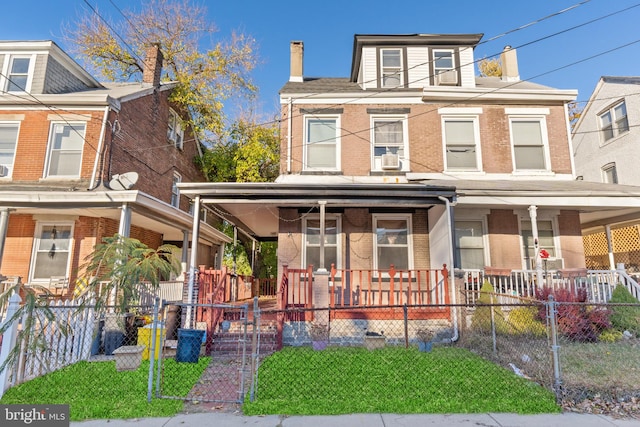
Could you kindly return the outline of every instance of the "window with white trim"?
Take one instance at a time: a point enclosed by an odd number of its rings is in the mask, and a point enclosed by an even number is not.
[[[447,170],[456,170],[477,171],[481,169],[481,164],[479,152],[479,133],[477,117],[445,117],[443,120],[443,134],[445,150],[445,162]]]
[[[536,221],[538,233],[538,246],[539,250],[545,249],[549,255],[549,258],[555,259],[557,255],[553,222],[552,220],[538,220]],[[532,224],[530,220],[522,220],[521,224],[521,228],[525,268],[534,269],[536,268],[535,260],[536,258],[535,247],[532,230]]]
[[[600,128],[602,137],[605,142],[626,132],[629,131],[629,126],[625,102],[623,101],[599,114]]]
[[[406,146],[408,138],[407,133],[407,122],[406,117],[372,117],[371,122],[372,134],[373,170],[405,170],[408,165],[406,158],[407,147]]]
[[[73,222],[66,222],[38,222],[36,228],[36,233],[34,237],[34,243],[31,267],[30,281],[47,281],[53,276],[67,276],[72,244],[73,228]]]
[[[47,166],[45,176],[52,177],[80,177],[81,164],[85,135],[86,123],[65,123],[52,123],[50,133]]]
[[[304,155],[305,159],[304,166],[304,170],[331,170],[335,171],[339,169],[339,117],[315,117],[305,117],[305,134]]]
[[[609,183],[616,184],[618,183],[618,179],[616,166],[615,162],[611,162],[613,163],[609,163],[602,167],[602,178],[604,183]]]
[[[3,88],[5,92],[29,92],[32,78],[33,68],[32,64],[34,61],[32,55],[11,55],[5,57],[6,64],[3,70],[4,80]]]
[[[181,182],[181,175],[176,172],[175,171],[173,175],[172,186],[171,205],[177,208],[179,208],[180,204],[180,192],[178,187],[177,184]]]
[[[482,220],[455,220],[455,233],[454,264],[456,268],[469,269],[481,269],[485,268],[484,227]]]
[[[536,170],[548,170],[548,157],[547,148],[548,144],[546,126],[546,122],[544,117],[511,117],[510,122],[514,168],[515,171]]]
[[[339,215],[326,214],[325,219],[324,252],[324,268],[330,270],[332,263],[337,268],[341,267],[340,257],[341,251],[340,247],[341,219]],[[319,216],[309,216],[304,219],[303,228],[304,232],[303,239],[303,253],[304,255],[303,266],[312,265],[315,271],[320,267],[320,234],[321,226]]]
[[[455,68],[454,59],[454,52],[451,50],[433,50],[433,58],[434,76],[444,72],[452,70]]]
[[[405,270],[413,268],[413,259],[411,253],[412,242],[411,241],[411,221],[409,215],[394,215],[380,214],[373,217],[374,235],[374,252],[375,256],[374,263],[374,268],[384,270],[389,269],[392,265],[398,270]]]
[[[169,111],[169,115],[167,133],[167,139],[177,148],[181,150],[183,149],[184,137],[184,133],[182,121],[178,114],[174,110],[170,109]]]
[[[381,49],[380,52],[381,74],[381,87],[399,87],[403,86],[402,55],[402,50],[398,48],[394,48],[392,49]]]
[[[0,122],[0,177],[10,176],[12,172],[15,156],[17,142],[19,129],[19,123],[4,122]]]

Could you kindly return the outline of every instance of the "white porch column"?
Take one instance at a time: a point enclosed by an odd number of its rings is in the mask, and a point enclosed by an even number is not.
[[[189,232],[185,230],[183,232],[183,239],[181,255],[181,271],[180,275],[183,281],[186,277],[188,269],[188,261],[189,239]]]
[[[611,226],[609,225],[605,225],[605,231],[607,243],[608,252],[608,256],[610,265],[610,270],[615,270],[616,268],[614,257],[613,248],[613,242],[611,230]]]
[[[0,266],[1,268],[4,249],[6,243],[6,239],[8,228],[9,212],[10,212],[9,208],[0,208]]]
[[[121,214],[118,233],[124,237],[129,237],[130,233],[131,219],[131,208],[127,203],[123,203],[121,210]]]
[[[197,258],[197,251],[199,238],[200,214],[200,196],[196,196],[193,205],[193,228],[192,232],[191,255],[189,266],[188,291],[187,300],[188,305],[185,323],[185,327],[189,328],[192,327],[192,314],[193,308],[192,304],[194,304],[193,296],[195,281]]]
[[[327,201],[319,201],[320,215],[320,243],[319,264],[317,271],[322,273],[327,271],[325,264],[325,239],[326,205]]]
[[[537,206],[532,205],[528,208],[530,217],[532,229],[532,236],[534,244],[535,267],[537,279],[537,282],[539,287],[543,286],[543,280],[542,261],[540,257],[539,250],[539,240],[537,224]]]

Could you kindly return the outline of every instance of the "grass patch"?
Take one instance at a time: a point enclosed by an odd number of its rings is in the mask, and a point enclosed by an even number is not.
[[[420,353],[414,348],[407,349],[389,347],[371,352],[363,348],[331,348],[318,352],[306,347],[289,347],[270,356],[260,366],[255,402],[246,401],[242,409],[246,415],[278,414],[293,415],[326,415],[356,413],[472,413],[495,412],[530,413],[554,413],[560,411],[553,394],[538,384],[524,379],[462,348],[438,347],[429,353]]]
[[[9,389],[0,400],[1,404],[70,404],[70,420],[75,421],[91,419],[121,419],[147,417],[162,417],[175,415],[183,409],[183,400],[152,398],[151,403],[147,402],[147,392],[149,361],[142,361],[140,368],[134,371],[116,372],[115,361],[103,362],[86,362],[82,361]],[[198,363],[178,363],[172,359],[163,360],[165,382],[162,389],[164,395],[185,397],[199,378],[210,361],[209,357],[201,357]]]

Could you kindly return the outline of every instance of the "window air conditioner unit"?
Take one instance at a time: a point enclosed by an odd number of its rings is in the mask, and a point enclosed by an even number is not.
[[[0,165],[0,177],[4,177],[8,175],[9,171],[7,166],[3,165]]]
[[[399,156],[396,154],[383,154],[381,157],[382,169],[398,169],[400,165],[399,160]]]
[[[445,71],[441,72],[436,75],[436,85],[457,85],[458,81],[458,74],[456,69],[452,69]]]
[[[563,258],[553,258],[551,257],[546,259],[546,268],[548,271],[552,271],[562,269],[564,268],[564,262]],[[532,259],[531,262],[532,266],[531,269],[535,269],[536,268],[535,264],[535,260]],[[545,262],[544,258],[541,262],[541,266],[544,271],[545,268]]]

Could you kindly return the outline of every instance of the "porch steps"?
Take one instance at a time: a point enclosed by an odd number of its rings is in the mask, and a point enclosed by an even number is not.
[[[241,355],[243,347],[246,343],[246,355],[251,356],[252,335],[249,331],[246,336],[240,332],[221,332],[215,334],[213,338],[213,342],[211,346],[211,355]],[[260,331],[258,353],[264,355],[271,354],[277,350],[277,337],[275,331]]]

